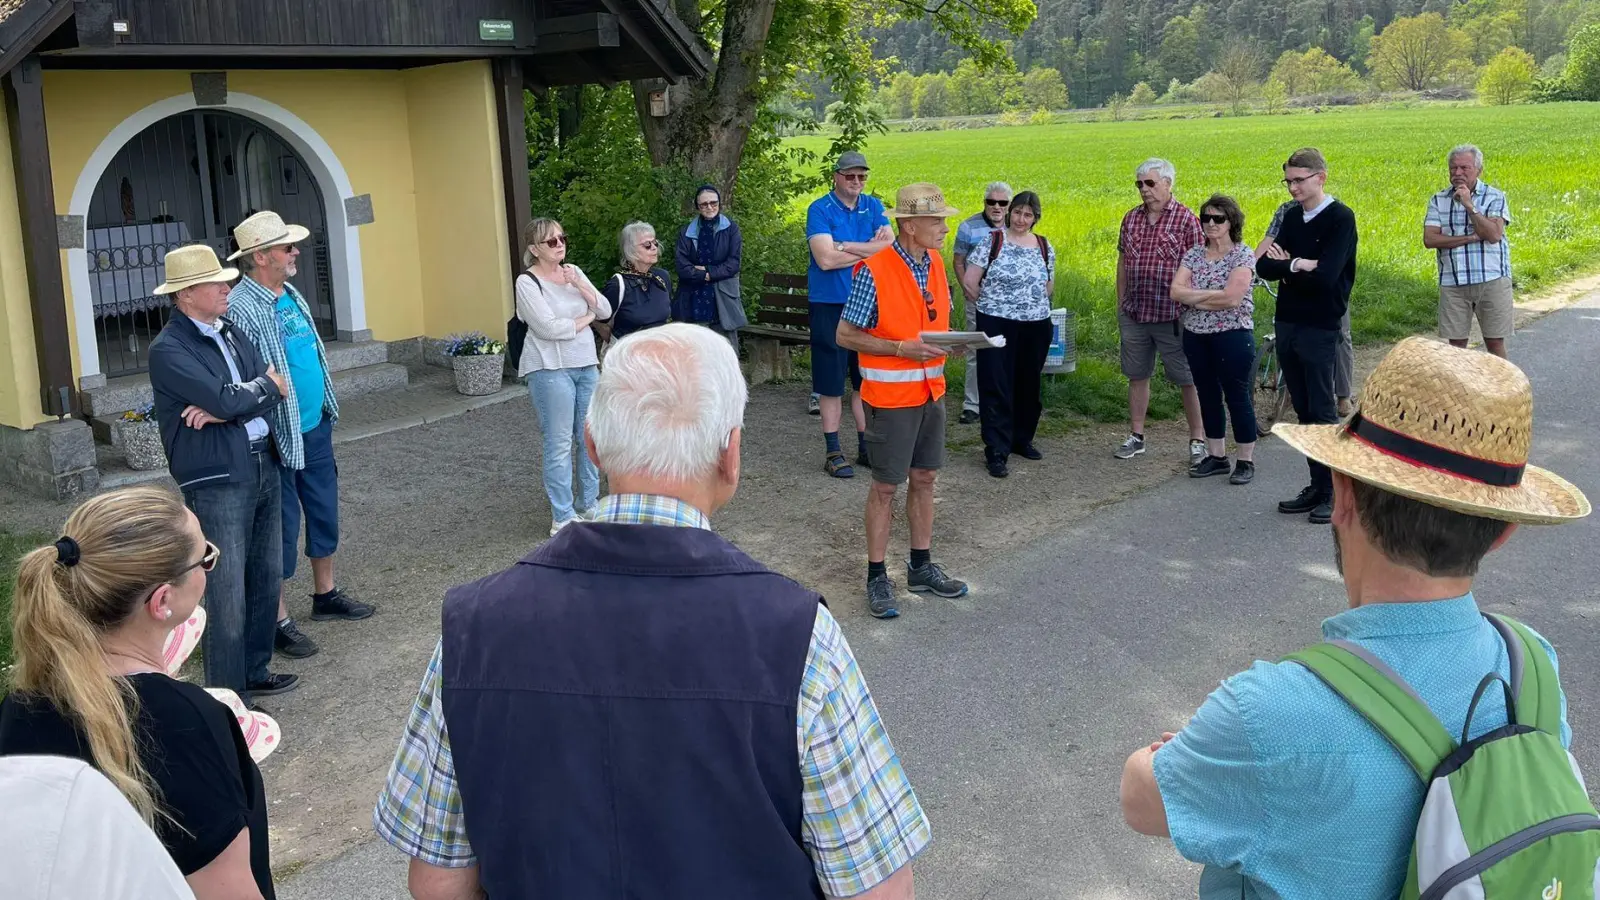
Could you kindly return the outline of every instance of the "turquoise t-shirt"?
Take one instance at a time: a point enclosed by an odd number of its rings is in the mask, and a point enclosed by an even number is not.
[[[318,352],[318,340],[310,322],[293,299],[285,292],[278,297],[275,309],[285,347],[289,370],[288,375],[298,404],[301,433],[311,431],[322,422],[325,394],[324,374]]]

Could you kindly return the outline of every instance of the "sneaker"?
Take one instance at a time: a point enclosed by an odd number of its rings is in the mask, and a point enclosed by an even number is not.
[[[968,409],[964,409],[957,422],[962,425],[968,425],[976,423],[980,420],[980,415],[978,411]]]
[[[1317,507],[1322,500],[1321,492],[1315,487],[1308,485],[1299,492],[1296,497],[1290,500],[1281,501],[1278,505],[1278,512],[1286,514],[1307,514]]]
[[[297,688],[299,679],[297,675],[284,673],[269,673],[265,681],[247,685],[247,691],[252,697],[273,696],[290,692]]]
[[[964,582],[948,577],[940,565],[931,561],[914,569],[908,566],[908,589],[914,592],[930,592],[938,596],[948,598],[958,598],[968,593],[968,585]]]
[[[1313,524],[1330,524],[1332,515],[1332,497],[1323,496],[1318,504],[1308,513],[1308,521]]]
[[[375,611],[374,606],[355,600],[336,587],[325,597],[313,596],[313,610],[311,618],[317,621],[333,619],[360,620],[372,616]]]
[[[1130,459],[1145,452],[1145,442],[1143,438],[1130,434],[1114,453],[1115,457],[1119,459]]]
[[[992,457],[986,460],[986,465],[988,474],[995,478],[1006,478],[1009,473],[1007,463],[1005,459]]]
[[[1242,485],[1250,483],[1253,479],[1255,468],[1253,462],[1240,460],[1235,463],[1233,472],[1229,479],[1229,483],[1235,485]]]
[[[883,575],[868,580],[867,593],[870,614],[877,618],[893,618],[899,615],[897,605],[895,587],[887,576]]]
[[[274,648],[277,653],[287,658],[296,659],[308,658],[319,652],[319,648],[313,640],[301,632],[292,618],[279,623],[275,631]]]
[[[808,413],[810,415],[816,416],[820,415],[819,396],[813,393],[809,398]]]
[[[1189,476],[1193,478],[1201,478],[1228,473],[1231,469],[1227,457],[1221,457],[1206,455],[1199,463],[1190,467]]]
[[[824,470],[829,476],[842,479],[852,478],[854,474],[853,469],[842,452],[837,452],[826,455],[824,463]]]
[[[1019,455],[1026,459],[1034,461],[1038,461],[1043,459],[1043,454],[1031,443],[1015,451]]]
[[[1190,466],[1196,466],[1207,456],[1206,441],[1199,439],[1191,439],[1189,444]]]
[[[550,536],[555,536],[565,527],[580,520],[576,518],[563,521],[553,522],[549,532]]]

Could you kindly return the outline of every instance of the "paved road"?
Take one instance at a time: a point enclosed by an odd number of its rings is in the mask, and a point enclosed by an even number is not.
[[[1121,762],[1134,747],[1183,722],[1217,682],[1257,658],[1273,658],[1319,638],[1318,622],[1344,608],[1345,596],[1332,565],[1330,530],[1275,513],[1275,500],[1292,494],[1305,482],[1304,462],[1278,442],[1263,442],[1255,485],[1235,488],[1222,479],[1178,480],[1102,511],[1082,526],[1023,547],[985,572],[967,572],[975,587],[970,600],[913,606],[896,622],[865,621],[848,634],[934,827],[935,842],[914,865],[922,897],[999,899],[1192,897],[1199,870],[1176,857],[1167,843],[1133,835],[1121,823],[1116,794]],[[1572,526],[1525,529],[1490,559],[1477,584],[1480,603],[1530,620],[1554,642],[1561,655],[1579,761],[1591,773],[1600,771],[1594,735],[1600,727],[1600,656],[1592,638],[1600,616],[1595,557],[1600,522],[1593,518]],[[1535,461],[1556,470],[1599,499],[1600,393],[1600,294],[1528,327],[1513,343],[1513,357],[1531,375],[1536,397]],[[404,862],[377,841],[290,880],[278,893],[285,900],[339,896],[359,900],[404,897]]]

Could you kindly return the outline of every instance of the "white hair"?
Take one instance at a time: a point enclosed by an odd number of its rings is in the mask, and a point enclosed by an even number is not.
[[[706,327],[683,323],[673,323],[627,335],[610,349],[592,398],[587,423],[601,469],[612,475],[625,474],[693,483],[713,473],[734,429],[742,427],[748,391],[735,353],[727,339]]]
[[[997,192],[1003,192],[1008,199],[1014,194],[1013,190],[1007,183],[1000,181],[995,181],[988,184],[984,193],[985,199],[990,194]]]
[[[1477,146],[1470,144],[1465,144],[1454,147],[1447,156],[1447,167],[1457,156],[1468,155],[1472,156],[1476,167],[1481,170],[1484,164],[1483,154]]]
[[[620,249],[622,261],[625,266],[634,262],[636,257],[636,246],[639,238],[646,236],[655,237],[655,230],[650,223],[642,221],[633,221],[624,226],[620,234]]]
[[[1175,185],[1175,168],[1169,161],[1159,158],[1150,158],[1139,165],[1135,173],[1136,179],[1150,172],[1154,172],[1169,183]]]

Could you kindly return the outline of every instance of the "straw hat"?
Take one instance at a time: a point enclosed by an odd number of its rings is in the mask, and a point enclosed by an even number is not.
[[[240,728],[252,759],[259,764],[281,745],[281,727],[269,714],[248,709],[236,692],[222,688],[205,688],[206,692],[229,708]]]
[[[163,648],[163,659],[166,671],[169,676],[176,678],[180,669],[195,649],[204,630],[206,619],[205,608],[197,606],[189,618],[181,623],[168,634]]]
[[[1466,514],[1524,524],[1559,524],[1587,516],[1592,506],[1579,489],[1553,473],[1527,464],[1532,428],[1532,390],[1526,375],[1515,365],[1491,354],[1466,350],[1414,336],[1401,341],[1378,365],[1363,386],[1357,413],[1341,425],[1275,425],[1272,432],[1305,455],[1351,477],[1393,493]]]
[[[891,218],[924,217],[938,217],[945,218],[958,215],[960,211],[947,205],[941,189],[932,183],[915,183],[901,187],[897,193],[895,206],[885,212]]]
[[[157,295],[173,294],[185,288],[205,283],[219,282],[226,283],[239,277],[239,271],[234,268],[223,268],[217,258],[215,251],[208,245],[194,244],[173,249],[165,255],[163,263],[167,280],[152,291]]]
[[[276,212],[262,211],[247,218],[232,231],[239,249],[228,257],[229,262],[250,253],[275,246],[295,243],[306,239],[311,233],[303,226],[286,224]]]

